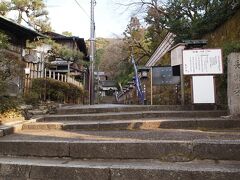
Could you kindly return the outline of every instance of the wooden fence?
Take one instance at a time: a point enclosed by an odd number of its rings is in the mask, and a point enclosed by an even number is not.
[[[44,77],[49,78],[63,82],[67,82],[77,86],[79,87],[83,87],[82,83],[78,81],[77,81],[73,78],[68,75],[64,75],[57,72],[56,71],[48,70],[45,69],[44,76]]]
[[[26,68],[28,68],[30,69],[30,73],[28,74],[26,74],[25,81],[25,85],[24,89],[25,93],[28,93],[30,90],[32,84],[32,80],[38,78],[48,78],[53,79],[58,81],[70,83],[78,87],[83,88],[83,86],[81,82],[77,81],[73,78],[66,74],[65,75],[55,71],[51,70],[43,69],[43,64],[39,63],[37,64],[31,63],[27,63]]]

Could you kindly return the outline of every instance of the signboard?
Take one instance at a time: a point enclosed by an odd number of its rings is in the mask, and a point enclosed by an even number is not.
[[[29,75],[31,71],[30,68],[27,67],[23,70],[25,70],[25,74],[28,75]]]
[[[183,51],[185,47],[185,45],[181,45],[177,47],[171,51],[171,66],[181,65],[183,61],[182,58],[183,60]]]
[[[222,58],[222,54],[221,49],[201,49],[199,50],[184,50],[183,53],[183,74],[186,75],[214,74],[222,74],[223,72]]]
[[[152,70],[152,81],[153,85],[160,85],[175,84],[179,84],[180,82],[180,77],[178,76],[173,76],[173,74],[172,67],[168,66],[169,67],[153,67]]]
[[[215,92],[213,76],[194,76],[192,77],[193,87],[193,103],[215,103]]]

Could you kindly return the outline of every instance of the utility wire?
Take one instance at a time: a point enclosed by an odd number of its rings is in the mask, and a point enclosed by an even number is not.
[[[86,14],[84,15],[87,15],[91,21],[91,18],[84,8],[83,8],[77,0],[74,0],[82,11]]]

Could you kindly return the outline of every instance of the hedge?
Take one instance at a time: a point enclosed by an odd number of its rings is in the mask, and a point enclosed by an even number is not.
[[[64,82],[59,81],[51,79],[37,78],[32,81],[32,86],[30,96],[29,98],[33,103],[34,99],[38,99],[43,101],[45,100],[49,100],[58,102],[75,103],[79,103],[80,97],[81,99],[84,95],[84,89],[81,87],[79,87],[70,83]],[[31,100],[31,97],[34,98]]]

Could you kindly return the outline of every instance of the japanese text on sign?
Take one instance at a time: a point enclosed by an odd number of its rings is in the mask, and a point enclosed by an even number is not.
[[[200,50],[184,50],[183,53],[183,72],[185,75],[208,74],[222,74],[223,72],[222,58],[222,54],[221,49],[202,49]]]

